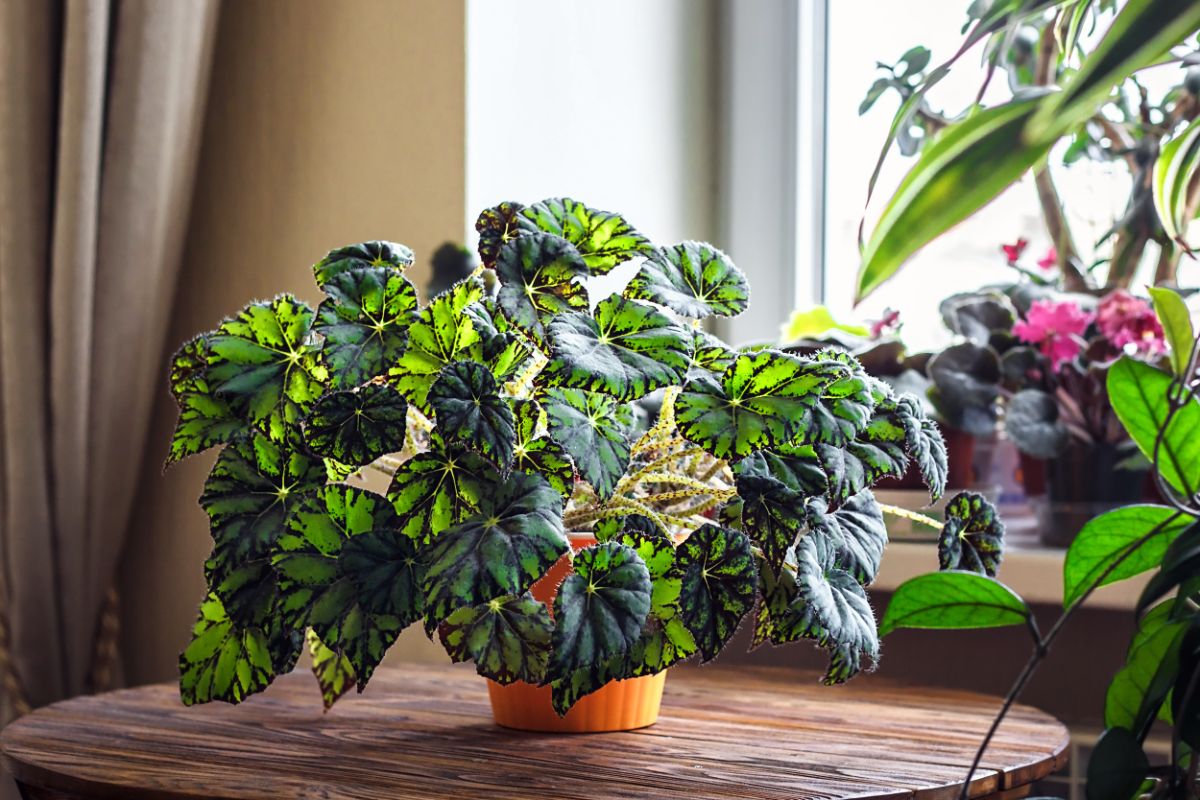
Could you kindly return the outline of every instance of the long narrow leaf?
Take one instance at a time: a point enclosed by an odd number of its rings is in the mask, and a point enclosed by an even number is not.
[[[1182,241],[1189,220],[1185,218],[1189,186],[1200,165],[1200,118],[1196,118],[1176,136],[1162,145],[1159,157],[1155,162],[1153,180],[1153,195],[1155,206],[1166,234],[1173,240]]]

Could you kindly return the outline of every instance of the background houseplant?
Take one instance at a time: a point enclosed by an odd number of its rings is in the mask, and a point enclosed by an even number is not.
[[[896,395],[846,354],[826,351],[805,359],[773,350],[735,351],[698,327],[706,316],[739,314],[749,302],[745,279],[724,254],[703,243],[656,247],[619,216],[558,197],[528,207],[504,202],[479,216],[481,272],[450,287],[419,311],[415,291],[403,274],[413,255],[404,245],[372,241],[333,251],[312,268],[327,298],[315,311],[289,296],[255,304],[184,346],[175,359],[171,385],[181,409],[171,459],[224,444],[200,501],[212,520],[214,550],[205,567],[209,588],[193,638],[180,659],[184,702],[240,701],[295,665],[305,633],[327,704],[354,683],[361,689],[403,627],[420,620],[455,660],[470,660],[493,681],[548,685],[558,713],[613,679],[652,675],[687,657],[713,658],[759,599],[758,641],[813,640],[830,651],[829,682],[844,681],[878,657],[876,626],[864,590],[877,572],[887,532],[868,485],[915,462],[936,497],[944,489],[946,465],[941,435],[913,397]],[[572,531],[586,531],[598,542],[578,550],[549,612],[528,590],[569,554]],[[591,304],[586,281],[635,256],[645,261],[623,292]],[[385,496],[346,481],[365,465],[391,476]]]

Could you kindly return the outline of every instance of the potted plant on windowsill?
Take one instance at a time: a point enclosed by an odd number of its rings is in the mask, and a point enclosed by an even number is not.
[[[170,378],[181,411],[170,460],[222,444],[200,502],[211,518],[214,549],[204,568],[209,586],[191,642],[179,659],[184,702],[241,701],[293,667],[306,637],[327,705],[354,684],[361,690],[403,628],[419,621],[456,661],[470,660],[492,682],[496,719],[514,727],[566,730],[629,728],[654,721],[665,668],[690,657],[712,660],[759,601],[755,640],[779,643],[810,638],[832,654],[827,681],[842,682],[878,657],[876,628],[864,588],[875,576],[887,537],[881,510],[868,487],[915,462],[936,497],[944,488],[946,465],[941,435],[913,398],[897,395],[844,354],[823,351],[805,359],[775,350],[735,351],[700,328],[708,316],[738,314],[749,304],[745,278],[723,253],[703,243],[656,247],[622,218],[563,198],[526,207],[506,202],[479,216],[481,272],[455,284],[421,308],[404,271],[414,258],[405,246],[373,241],[333,251],[312,268],[326,298],[315,311],[288,295],[254,304],[182,347]],[[587,280],[635,257],[642,267],[622,292],[591,302]],[[391,478],[385,495],[366,490],[355,476],[369,468]]]

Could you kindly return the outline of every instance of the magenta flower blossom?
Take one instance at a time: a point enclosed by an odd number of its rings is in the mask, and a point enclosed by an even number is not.
[[[1036,262],[1038,267],[1045,271],[1053,270],[1057,265],[1058,261],[1058,257],[1056,248],[1052,246],[1043,257]]]
[[[1131,350],[1142,356],[1157,356],[1166,352],[1166,344],[1163,329],[1150,303],[1122,289],[1117,289],[1105,296],[1098,305],[1097,325],[1101,333],[1119,350]]]
[[[883,315],[880,319],[870,322],[870,335],[872,339],[878,339],[886,334],[894,332],[900,328],[900,312],[889,307],[884,309]]]
[[[1024,342],[1037,345],[1042,353],[1049,358],[1053,369],[1057,370],[1062,364],[1075,358],[1085,344],[1081,338],[1094,316],[1082,310],[1076,303],[1069,301],[1056,301],[1047,299],[1033,302],[1025,318],[1013,326],[1013,333]]]
[[[1022,237],[1017,240],[1015,244],[1002,244],[1001,249],[1004,254],[1007,261],[1008,265],[1013,266],[1018,262],[1029,243],[1026,239]]]

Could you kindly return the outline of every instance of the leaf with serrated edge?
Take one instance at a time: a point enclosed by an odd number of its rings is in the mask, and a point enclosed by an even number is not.
[[[318,308],[314,331],[324,337],[322,351],[329,368],[331,384],[336,388],[352,388],[383,374],[401,357],[407,344],[409,328],[416,318],[417,299],[416,290],[408,279],[393,269],[375,267],[350,270],[338,274],[322,287],[328,296]]]
[[[545,334],[544,324],[557,314],[587,309],[589,305],[586,287],[578,279],[585,271],[584,261],[573,246],[563,239],[545,233],[529,233],[508,241],[501,247],[496,260],[495,270],[501,285],[496,301],[508,319],[536,342],[542,342]]]
[[[881,509],[871,491],[863,490],[850,498],[834,511],[830,512],[824,498],[813,498],[808,505],[808,518],[812,529],[810,535],[822,536],[832,546],[836,565],[850,573],[864,586],[869,585],[877,576],[885,547],[888,540],[886,526]]]
[[[630,226],[620,215],[590,208],[579,202],[566,197],[546,199],[522,210],[519,221],[523,229],[529,231],[542,231],[565,239],[578,249],[590,274],[597,275],[605,274],[618,264],[653,249],[648,239]]]
[[[737,493],[743,502],[741,516],[743,530],[762,550],[767,561],[775,571],[779,569],[789,548],[793,545],[806,521],[805,512],[807,497],[773,478],[741,473],[736,478]]]
[[[386,241],[367,241],[333,250],[312,267],[318,285],[324,285],[336,276],[346,271],[371,267],[383,267],[402,272],[415,261],[413,251],[405,245]]]
[[[491,372],[483,365],[473,361],[459,361],[446,366],[430,390],[428,400],[436,415],[438,428],[447,439],[459,442],[476,452],[503,471],[512,464],[515,433],[513,412],[507,401],[500,396],[499,389]]]
[[[412,402],[428,416],[433,416],[433,411],[427,401],[428,392],[446,365],[468,356],[472,348],[480,342],[480,336],[470,315],[465,313],[466,307],[482,298],[483,287],[477,280],[467,279],[456,284],[436,297],[421,311],[417,322],[409,328],[409,344],[400,360],[389,369],[389,378]]]
[[[519,235],[519,215],[525,206],[517,202],[506,201],[480,212],[475,224],[475,229],[479,235],[478,252],[484,267],[493,267],[500,248],[503,244]]]
[[[629,436],[631,420],[629,405],[619,403],[609,396],[576,389],[552,388],[546,391],[543,401],[547,413],[549,435],[569,454],[582,477],[590,483],[603,500],[611,497],[618,481],[628,467],[630,456]]]
[[[483,460],[471,453],[450,452],[439,445],[404,462],[395,472],[386,494],[397,512],[401,531],[407,536],[422,543],[428,543],[449,528],[476,512],[483,494],[488,468]]]
[[[947,448],[942,434],[936,422],[926,416],[920,401],[909,393],[897,397],[896,404],[899,419],[904,431],[905,447],[914,460],[930,493],[931,501],[937,501],[945,491],[948,478],[948,465]]]
[[[452,613],[440,627],[439,634],[443,645],[454,662],[473,661],[479,674],[502,684],[520,681],[537,685],[544,681],[551,648],[551,637],[554,626],[546,606],[528,593],[520,596],[501,597],[477,606],[461,608]]]
[[[316,402],[304,423],[304,441],[310,451],[325,458],[331,458],[342,464],[357,467],[367,464],[386,454],[400,451],[404,444],[407,426],[407,404],[402,395],[391,387],[379,384],[369,384],[356,391],[341,391],[329,393]]]
[[[745,276],[723,252],[705,243],[689,241],[666,248],[661,248],[651,252],[641,268],[624,290],[625,296],[647,300],[660,304],[686,317],[702,318],[714,315],[729,317],[736,316],[746,309],[749,303],[749,289]]]
[[[343,695],[356,685],[356,680],[353,667],[345,656],[334,652],[323,643],[311,628],[306,631],[306,638],[311,660],[311,668],[320,688],[324,707],[327,711]]]
[[[174,462],[218,444],[227,443],[247,430],[248,426],[225,399],[214,394],[205,375],[210,354],[205,337],[196,337],[187,343],[173,356],[171,370],[171,389],[179,408],[179,416],[171,441],[168,463]]]
[[[514,445],[513,470],[540,475],[565,498],[569,498],[574,487],[574,467],[570,458],[562,447],[547,436],[539,434],[541,410],[537,402],[532,400],[514,400],[513,404],[516,433]]]
[[[757,571],[749,539],[739,531],[706,524],[691,534],[677,549],[676,557],[682,580],[679,617],[694,637],[704,662],[714,658],[731,637],[754,603]]]
[[[949,501],[945,509],[945,520],[938,544],[939,563],[941,569],[965,570],[995,577],[1001,562],[1005,527],[994,506],[982,495],[972,492],[961,492]]]

